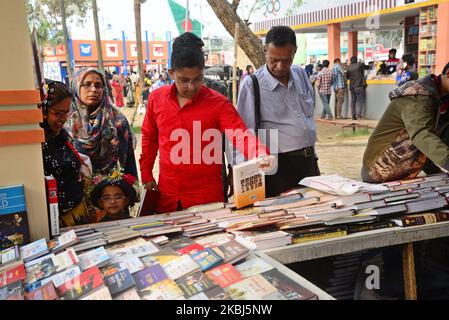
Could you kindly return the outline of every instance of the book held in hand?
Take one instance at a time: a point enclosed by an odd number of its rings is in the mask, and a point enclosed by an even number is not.
[[[256,159],[235,165],[232,167],[233,173],[234,201],[237,209],[244,207],[265,199],[265,173],[260,169]]]
[[[158,204],[160,196],[160,192],[159,191],[143,189],[142,193],[140,198],[142,199],[139,208],[137,215],[137,217],[143,216],[147,216],[156,213],[157,204]]]

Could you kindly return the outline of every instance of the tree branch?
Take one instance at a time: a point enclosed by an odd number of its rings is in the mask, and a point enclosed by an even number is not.
[[[239,22],[239,39],[234,39],[252,62],[257,69],[266,62],[261,39],[256,36],[248,26],[237,14],[233,9],[233,5],[226,0],[207,0],[216,15],[230,35],[234,38],[235,27],[235,23]],[[234,5],[238,0],[233,0]]]
[[[234,12],[236,12],[240,2],[240,0],[233,0],[232,3],[232,5],[231,5]]]

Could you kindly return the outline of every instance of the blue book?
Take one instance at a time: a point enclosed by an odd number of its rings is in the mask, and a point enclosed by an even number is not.
[[[26,204],[24,190],[24,185],[18,185],[16,186],[12,186],[4,187],[0,188],[0,215],[6,214],[17,213],[21,212],[26,211]]]
[[[136,285],[132,275],[131,274],[128,269],[123,269],[110,276],[105,278],[104,281],[109,290],[111,295],[115,295],[120,293]]]
[[[191,255],[192,259],[200,266],[200,271],[205,271],[210,269],[214,267],[223,262],[223,258],[216,253],[211,249],[207,248],[205,249],[197,252]]]

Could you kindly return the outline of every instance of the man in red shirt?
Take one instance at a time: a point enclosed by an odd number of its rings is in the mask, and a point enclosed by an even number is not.
[[[152,92],[149,99],[146,113],[142,128],[142,153],[140,158],[141,178],[146,188],[161,191],[157,211],[161,213],[179,210],[196,205],[214,202],[222,202],[224,198],[223,194],[221,173],[222,149],[221,132],[225,132],[229,140],[249,159],[261,156],[260,166],[269,169],[274,165],[274,156],[268,156],[268,149],[253,135],[245,132],[247,128],[232,105],[227,98],[203,85],[205,63],[203,49],[204,43],[192,33],[187,32],[178,37],[173,44],[171,77],[176,82],[169,86],[164,86]],[[160,156],[159,165],[159,180],[157,184],[153,176],[152,171],[158,151]],[[241,130],[239,134],[236,130]]]

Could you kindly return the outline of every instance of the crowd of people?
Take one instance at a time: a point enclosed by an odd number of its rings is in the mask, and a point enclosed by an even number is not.
[[[53,81],[48,83],[47,95],[40,105],[44,118],[45,142],[42,146],[45,174],[53,176],[57,180],[60,224],[65,226],[127,218],[131,207],[138,199],[140,185],[160,193],[157,211],[162,213],[180,210],[196,205],[223,201],[223,188],[222,163],[210,161],[201,156],[210,150],[209,141],[196,141],[195,136],[204,137],[214,130],[225,135],[228,141],[240,154],[228,155],[228,162],[232,164],[254,159],[266,173],[266,197],[273,197],[298,186],[298,182],[305,177],[320,175],[315,145],[317,138],[314,116],[315,89],[324,105],[322,117],[334,118],[329,106],[332,90],[335,94],[335,117],[339,119],[348,79],[352,103],[352,119],[363,118],[366,91],[365,65],[352,56],[349,66],[343,66],[338,58],[331,63],[326,59],[318,69],[293,65],[297,45],[295,32],[287,26],[276,26],[267,33],[264,46],[266,63],[256,70],[249,65],[241,81],[236,109],[222,92],[219,85],[204,78],[205,62],[202,39],[187,31],[173,42],[171,69],[161,74],[154,69],[146,74],[145,87],[139,89],[138,78],[134,72],[126,76],[111,74],[103,75],[98,69],[82,68],[76,72],[70,88],[61,82]],[[401,76],[398,88],[390,93],[391,102],[369,139],[364,156],[361,176],[364,181],[378,183],[415,177],[422,170],[434,173],[443,168],[449,171],[449,119],[447,111],[449,104],[449,62],[440,75],[430,75],[417,80],[412,68],[414,61],[405,54],[402,67],[392,51],[386,65],[389,72],[395,69]],[[145,97],[144,91],[148,91],[145,115],[142,128],[142,152],[139,156],[140,181],[136,164],[134,135],[126,118],[120,110],[126,98]],[[265,135],[258,135],[258,130],[277,131],[278,139],[274,142]],[[159,177],[157,182],[152,172],[159,154]],[[217,148],[211,148],[217,153],[223,153],[221,135]]]
[[[114,70],[111,74],[109,71],[105,71],[109,96],[111,100],[116,106],[120,108],[125,106],[130,107],[137,107],[142,104],[146,104],[150,93],[154,90],[162,86],[170,84],[172,81],[166,67],[160,72],[156,69],[150,69],[144,73],[144,83],[143,90],[140,86],[139,77],[136,71],[126,71],[126,75],[122,74],[118,74]]]
[[[330,120],[337,119],[348,119],[343,113],[343,105],[348,81],[349,79],[349,93],[351,98],[350,111],[351,120],[363,120],[366,108],[366,96],[367,80],[374,73],[375,77],[384,76],[396,76],[396,85],[399,87],[411,80],[418,80],[418,74],[415,66],[416,60],[412,54],[404,54],[400,60],[396,56],[397,50],[393,48],[389,52],[388,60],[376,62],[364,63],[354,56],[349,59],[349,63],[342,63],[340,58],[335,58],[331,69],[330,64],[332,63],[328,60],[319,61],[316,65],[308,64],[304,68],[314,87],[318,92],[323,107],[321,118]],[[332,91],[334,92],[335,101],[333,111],[329,108]]]

